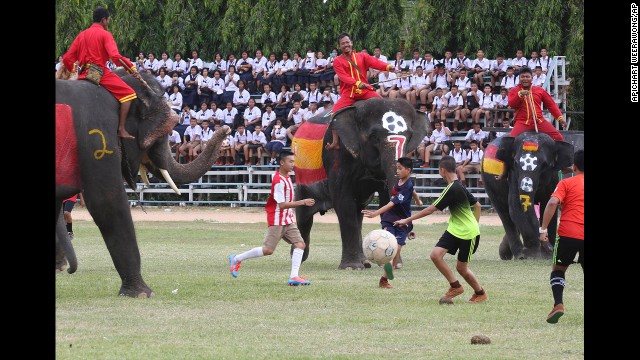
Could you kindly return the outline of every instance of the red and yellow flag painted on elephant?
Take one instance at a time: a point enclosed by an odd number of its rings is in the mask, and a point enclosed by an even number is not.
[[[537,151],[538,149],[538,143],[536,142],[525,141],[524,143],[523,141],[522,149],[525,151]]]
[[[482,172],[494,175],[499,175],[503,173],[504,167],[504,162],[496,158],[498,147],[495,145],[489,144],[485,150],[483,157],[482,166]]]
[[[323,140],[324,136],[329,124],[319,124],[304,122],[296,132],[293,140],[292,149],[295,155],[295,165],[294,169],[297,184],[311,184],[327,178],[322,160]]]
[[[75,187],[80,187],[80,182],[78,164],[77,139],[73,122],[72,110],[70,106],[65,104],[56,104],[56,185],[63,185]]]

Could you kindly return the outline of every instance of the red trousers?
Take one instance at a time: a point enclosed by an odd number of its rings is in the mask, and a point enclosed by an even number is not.
[[[354,94],[353,98],[346,96],[341,96],[338,100],[334,105],[332,109],[333,113],[342,108],[352,105],[359,100],[365,100],[371,98],[377,97],[381,97],[375,90],[371,90],[367,88],[361,89],[363,93],[359,94]]]
[[[104,73],[100,81],[100,85],[106,89],[121,103],[127,102],[137,98],[136,92],[117,75],[110,71],[105,69]],[[86,76],[86,71],[78,75],[78,79],[84,79]]]
[[[553,125],[549,121],[543,120],[542,122],[538,122],[537,126],[539,132],[543,132],[549,135],[552,139],[562,141],[563,137]],[[535,131],[535,127],[533,121],[530,121],[530,124],[526,125],[523,121],[516,121],[512,130],[511,131],[509,136],[515,137],[519,135],[520,133],[531,130],[531,131]]]

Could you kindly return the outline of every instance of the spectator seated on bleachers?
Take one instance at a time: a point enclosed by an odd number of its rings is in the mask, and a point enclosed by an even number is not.
[[[465,137],[465,144],[463,147],[466,149],[470,149],[472,141],[476,141],[478,147],[482,148],[486,147],[485,141],[488,137],[488,133],[487,133],[481,129],[480,123],[472,123],[472,129],[470,129]]]
[[[277,118],[273,127],[271,131],[271,139],[266,146],[266,150],[270,156],[270,160],[269,165],[276,165],[280,152],[286,144],[287,140],[286,128],[284,128],[283,123],[281,119]]]
[[[480,173],[480,166],[483,155],[483,150],[479,148],[477,140],[472,140],[470,144],[470,149],[467,153],[467,157],[460,167],[458,167],[456,171],[459,179],[462,184],[466,187],[467,185],[464,175],[468,173]]]
[[[452,142],[450,140],[451,132],[449,128],[443,125],[442,121],[436,120],[435,123],[435,127],[429,140],[429,144],[427,146],[423,146],[421,150],[419,148],[419,155],[423,162],[422,168],[426,168],[430,167],[430,158],[432,153],[437,154],[447,154],[453,146]]]

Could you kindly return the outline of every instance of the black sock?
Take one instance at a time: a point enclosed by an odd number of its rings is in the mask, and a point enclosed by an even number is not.
[[[66,227],[68,232],[73,232],[72,227],[72,223],[66,223]]]
[[[480,288],[482,289],[478,291],[474,291],[476,295],[483,295],[485,292],[483,288]]]
[[[565,285],[565,272],[560,270],[555,270],[551,272],[550,279],[550,283],[553,295],[554,301],[554,306],[563,303],[563,292]]]
[[[453,288],[457,288],[461,287],[461,285],[457,279],[455,282],[451,283],[450,284],[451,287]]]

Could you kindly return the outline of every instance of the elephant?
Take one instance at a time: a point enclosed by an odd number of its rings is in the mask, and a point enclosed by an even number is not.
[[[179,195],[176,185],[195,181],[210,169],[218,156],[220,145],[230,130],[226,125],[215,132],[204,152],[192,162],[187,164],[178,164],[171,153],[168,136],[179,120],[178,116],[170,107],[159,84],[150,74],[140,74],[146,85],[131,75],[127,75],[119,69],[116,73],[136,91],[137,97],[133,102],[129,111],[126,126],[127,131],[134,136],[136,140],[122,140],[117,135],[119,103],[106,89],[83,80],[56,80],[56,221],[58,221],[63,200],[83,190],[86,206],[99,229],[121,280],[119,295],[134,297],[149,297],[155,294],[144,281],[141,274],[141,259],[124,183],[135,190],[135,175],[139,173],[148,184],[147,171],[159,178],[164,178]],[[56,246],[57,251],[63,251],[61,246]],[[62,257],[56,254],[56,260]]]
[[[549,224],[548,231],[550,241],[544,247],[539,240],[539,217],[543,214],[547,204],[559,180],[559,171],[572,165],[574,149],[572,142],[554,140],[545,133],[527,131],[515,137],[506,136],[493,140],[486,148],[481,165],[481,175],[487,193],[492,205],[498,214],[503,224],[505,234],[499,247],[499,255],[502,260],[533,258],[545,258],[550,256],[555,242],[557,223],[557,211]],[[538,216],[534,206],[540,204]]]
[[[360,269],[372,266],[362,252],[362,211],[378,192],[381,207],[390,201],[395,178],[397,159],[415,150],[430,129],[426,113],[416,110],[406,99],[371,98],[342,109],[333,114],[335,121],[331,121],[331,110],[302,123],[292,140],[292,149],[295,155],[295,165],[296,199],[313,198],[317,201],[313,207],[300,206],[295,209],[298,227],[306,244],[303,261],[308,258],[310,247],[310,233],[313,223],[313,215],[319,211],[321,215],[333,207],[338,217],[342,243],[340,269]],[[340,140],[340,148],[336,150],[327,150],[324,145],[332,141],[330,123],[337,128]]]

